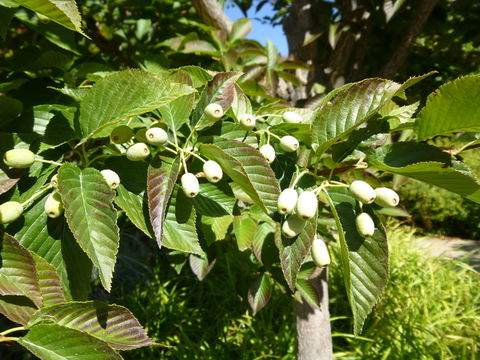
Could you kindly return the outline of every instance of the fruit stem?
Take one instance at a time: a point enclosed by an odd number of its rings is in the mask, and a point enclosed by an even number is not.
[[[0,342],[15,341],[15,342],[19,340],[21,338],[15,337],[6,337],[0,336]]]
[[[179,147],[179,146],[168,140],[167,139],[167,143],[173,146],[180,152],[188,154],[193,156],[197,158],[203,162],[204,163],[207,161],[205,160],[198,155],[193,152],[189,151],[186,150]],[[170,150],[172,151],[171,148]]]
[[[179,151],[181,152],[179,153],[182,161],[185,173],[189,172],[188,171],[188,170],[185,158],[184,153],[183,151]]]
[[[29,198],[20,204],[25,208],[27,204],[33,201],[40,196],[46,191],[53,187],[50,183],[43,188],[42,188],[35,193]]]
[[[42,159],[38,158],[35,158],[35,161],[44,163],[51,164],[58,166],[62,166],[63,164],[61,163],[49,160]]]
[[[4,336],[14,332],[26,330],[26,328],[24,327],[13,327],[15,328],[8,329],[2,332],[0,332],[0,336],[6,337]]]
[[[164,146],[165,150],[166,150],[178,155],[178,152],[177,151],[166,146]]]
[[[305,174],[309,173],[309,171],[307,168],[296,175],[296,177],[293,182],[291,186],[289,187],[294,188],[296,188],[295,187],[299,181]]]

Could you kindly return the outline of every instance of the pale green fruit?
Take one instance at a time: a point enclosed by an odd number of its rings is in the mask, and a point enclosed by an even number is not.
[[[150,151],[148,147],[145,143],[140,142],[133,145],[129,147],[126,153],[127,158],[132,161],[139,161],[143,160],[150,155]]]
[[[148,143],[154,145],[159,146],[163,145],[167,142],[168,138],[168,134],[167,133],[164,129],[158,127],[155,127],[148,129],[145,134],[146,139]]]
[[[208,181],[212,183],[216,183],[221,180],[223,176],[223,172],[222,169],[218,163],[214,161],[210,160],[209,160],[203,164],[203,171]]]
[[[299,146],[299,142],[298,141],[295,137],[288,135],[287,136],[283,136],[280,141],[280,145],[283,150],[287,152],[293,152],[297,150]]]
[[[51,178],[50,183],[52,187],[57,188],[58,184],[58,175],[56,174]]]
[[[277,202],[278,211],[280,214],[284,214],[289,213],[294,209],[297,202],[298,196],[297,191],[292,188],[287,188],[282,191],[279,196]]]
[[[396,207],[399,203],[399,195],[393,190],[389,188],[384,187],[380,187],[375,189],[376,196],[375,201],[375,203],[382,207]]]
[[[256,124],[256,120],[254,116],[250,114],[246,114],[242,116],[239,121],[240,121],[241,126],[246,129],[250,129],[254,128]]]
[[[129,126],[125,125],[121,125],[113,129],[110,135],[110,138],[113,143],[117,144],[121,144],[125,143],[130,140],[133,136],[133,131]]]
[[[283,120],[287,123],[301,123],[302,121],[302,119],[300,115],[296,113],[291,111],[286,111],[288,112],[283,113],[282,118],[283,116]]]
[[[359,180],[354,180],[350,185],[349,189],[352,195],[358,200],[365,204],[369,204],[373,202],[374,201],[376,197],[376,193],[374,189],[367,183],[363,181]]]
[[[47,215],[51,218],[57,218],[61,215],[63,214],[64,209],[60,194],[57,192],[53,192],[48,196],[44,206],[44,209]]]
[[[204,113],[207,118],[211,120],[218,120],[223,116],[224,112],[222,106],[216,103],[211,103],[204,109]]]
[[[330,262],[331,262],[329,254],[327,247],[325,243],[322,239],[317,236],[315,236],[312,244],[311,253],[314,263],[319,267],[329,266]]]
[[[305,226],[306,222],[301,218],[295,214],[291,215],[290,215],[282,225],[282,232],[284,236],[288,238],[292,238],[296,236],[302,232]]]
[[[3,159],[5,164],[10,167],[15,168],[28,168],[34,163],[35,159],[35,154],[27,149],[13,149],[6,152]]]
[[[3,224],[7,224],[12,222],[16,220],[22,215],[23,211],[23,207],[19,202],[13,201],[9,201],[0,205],[0,223]]]
[[[275,159],[276,158],[276,154],[274,148],[269,144],[265,144],[260,147],[259,151],[268,162],[268,163],[272,163]]]
[[[368,213],[360,213],[356,218],[355,222],[358,233],[363,237],[368,237],[373,235],[375,230],[375,225],[373,220]]]
[[[186,173],[182,175],[181,180],[182,188],[185,195],[192,198],[198,195],[200,189],[199,188],[199,183],[197,178],[194,174],[190,173]]]
[[[115,189],[119,186],[120,182],[120,179],[117,173],[109,169],[105,169],[101,171],[101,173],[106,182],[109,186],[111,189]]]
[[[317,209],[318,205],[318,201],[315,193],[311,191],[303,191],[298,197],[296,205],[296,211],[297,215],[301,217],[302,219],[307,220],[315,216]]]

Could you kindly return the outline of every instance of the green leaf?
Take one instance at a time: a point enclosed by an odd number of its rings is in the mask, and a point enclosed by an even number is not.
[[[171,70],[172,71],[176,72],[177,71],[184,71],[188,73],[191,77],[193,81],[193,87],[196,88],[200,87],[204,85],[209,81],[212,79],[212,75],[206,70],[198,66],[184,66],[179,68]]]
[[[234,89],[234,93],[233,100],[231,104],[231,108],[234,120],[235,119],[238,123],[242,117],[247,114],[253,114],[253,110],[250,101],[247,96],[243,93],[242,89],[235,83]]]
[[[274,173],[266,160],[257,150],[250,146],[239,141],[218,139],[214,144],[205,144],[200,146],[200,152],[209,159],[218,162],[226,174],[246,193],[251,197],[253,201],[263,209],[267,213],[276,211],[277,204],[277,199],[280,192],[280,188]]]
[[[273,291],[273,286],[272,281],[270,277],[264,274],[254,280],[251,285],[248,291],[247,297],[249,304],[252,309],[254,316],[268,303],[272,295]]]
[[[107,136],[117,123],[131,117],[149,112],[161,107],[182,96],[192,94],[195,90],[190,86],[171,82],[154,74],[138,70],[123,70],[107,77],[94,84],[81,103],[80,107],[79,128],[85,138]]]
[[[223,181],[216,184],[206,183],[200,183],[200,191],[198,195],[191,200],[199,214],[214,217],[220,217],[228,214],[232,215],[235,202],[233,192],[226,182]]]
[[[243,214],[245,215],[235,217],[233,224],[233,232],[236,238],[238,247],[241,252],[249,248],[252,244],[257,228],[257,222],[247,214]]]
[[[0,6],[0,38],[4,40],[6,39],[7,32],[9,28],[11,20],[13,19],[14,14],[16,10],[13,8],[7,8],[2,6],[1,8]]]
[[[216,103],[222,106],[224,112],[226,112],[234,100],[234,91],[236,82],[241,75],[239,72],[225,72],[216,74],[212,80],[208,82],[202,92],[199,100],[193,112],[192,117],[191,125],[200,130],[211,125],[211,121],[204,116],[204,108],[211,103]]]
[[[203,215],[201,218],[201,228],[204,238],[208,245],[215,241],[219,241],[225,239],[230,226],[232,224],[234,217],[231,215],[227,215],[219,217],[212,217]]]
[[[195,98],[195,94],[190,94],[182,96],[166,105],[159,108],[162,118],[168,126],[170,130],[175,131],[179,129],[183,124],[187,123],[194,105]],[[192,86],[193,84],[190,75],[183,71],[176,72],[170,77],[171,81],[185,84]]]
[[[12,0],[16,3],[45,16],[63,26],[71,30],[76,31],[86,36],[82,30],[81,23],[81,16],[74,0],[57,1],[53,0]]]
[[[67,225],[65,218],[61,217],[54,219],[49,218],[44,210],[44,205],[47,197],[45,196],[31,207],[23,213],[23,224],[15,233],[15,237],[22,246],[26,247],[29,251],[38,255],[54,266],[61,280],[66,298],[70,299],[84,300],[91,291],[90,284],[92,264],[86,255],[78,245]]]
[[[104,180],[100,172],[92,168],[81,169],[67,162],[58,171],[58,189],[62,197],[65,209],[65,214],[69,227],[78,243],[99,270],[100,279],[105,289],[110,291],[113,274],[119,243],[119,230],[116,223],[116,212],[113,206],[113,200],[114,194]]]
[[[415,126],[415,130],[420,140],[437,135],[453,132],[480,132],[480,75],[472,75],[459,78],[443,85],[428,96],[426,105],[419,113]]]
[[[153,239],[155,237],[151,229],[151,225],[147,223],[148,215],[144,214],[149,211],[145,206],[146,202],[143,195],[134,193],[128,190],[121,183],[117,189],[117,195],[114,200],[116,205],[118,205],[126,214],[129,219],[137,228],[143,232],[149,237]]]
[[[374,220],[376,227],[374,235],[366,238],[361,237],[357,232],[355,222],[356,214],[356,201],[347,190],[338,188],[330,190],[326,196],[335,219],[339,236],[340,250],[340,259],[344,278],[345,286],[352,310],[354,319],[354,334],[360,334],[366,318],[380,298],[388,280],[388,247],[384,228],[375,215],[370,211],[369,207],[364,206],[364,211],[368,211]]]
[[[66,301],[63,291],[62,285],[59,277],[54,267],[41,257],[35,254],[32,254],[34,260],[36,272],[38,280],[39,288],[41,294],[42,300],[42,306],[47,306],[60,303]]]
[[[10,190],[19,181],[21,177],[24,172],[22,168],[22,170],[16,169],[11,169],[6,171],[6,172],[1,169],[0,170],[0,195]]]
[[[2,314],[9,319],[14,322],[22,325],[26,325],[31,317],[37,310],[37,309],[30,299],[24,296],[0,295],[0,314]],[[4,280],[0,276],[0,281]]]
[[[380,79],[367,79],[356,83],[338,92],[331,102],[325,104],[317,111],[317,115],[312,124],[312,146],[318,153],[322,153],[333,144],[347,135],[352,131],[357,128],[371,117],[388,101],[400,90],[401,85],[392,81]]]
[[[122,358],[118,353],[104,342],[97,339],[81,331],[51,324],[40,324],[31,328],[27,335],[19,339],[18,343],[20,344],[42,360],[69,360],[81,358],[83,360],[121,360]]]
[[[123,350],[129,350],[154,344],[138,321],[129,310],[121,306],[113,304],[107,304],[97,301],[90,301],[86,302],[70,302],[43,308],[35,314],[29,322],[29,326],[42,322],[52,322],[60,326],[71,329],[78,330],[105,342],[114,349]]]
[[[315,307],[320,307],[320,302],[321,300],[319,295],[317,291],[313,285],[307,280],[298,278],[296,284],[296,288],[304,299],[312,306]]]
[[[458,194],[480,204],[480,185],[477,179],[465,165],[457,161],[453,161],[449,154],[434,146],[422,143],[406,142],[400,142],[377,149],[367,157],[369,167],[409,177],[432,184]]]
[[[183,251],[200,255],[204,255],[204,252],[200,246],[196,229],[196,221],[195,223],[196,214],[195,210],[190,201],[190,199],[185,196],[178,186],[175,186],[170,202],[165,220],[163,226],[164,235],[163,236],[163,245],[170,249]]]
[[[155,167],[154,165],[150,165],[148,169],[147,180],[147,188],[148,206],[150,219],[157,243],[160,249],[164,240],[164,233],[165,219],[167,210],[167,206],[174,188],[181,167],[180,158],[178,157],[171,163],[163,161],[160,167]]]
[[[246,18],[240,18],[233,23],[231,32],[229,36],[229,41],[233,43],[235,41],[243,38],[251,32],[252,28],[252,23],[250,19]]]
[[[307,221],[303,230],[297,237],[290,239],[284,237],[281,234],[280,228],[277,229],[275,236],[275,240],[277,247],[279,250],[281,266],[285,278],[292,292],[294,292],[298,273],[306,257],[309,253],[316,231],[316,216]]]
[[[217,259],[213,259],[211,262],[206,256],[199,256],[194,254],[190,254],[189,259],[189,264],[192,271],[197,277],[201,282],[208,274],[212,269],[215,264],[216,260]]]
[[[189,53],[202,54],[215,55],[220,54],[218,50],[214,45],[207,41],[203,40],[194,40],[187,42],[184,44],[184,48],[182,50],[183,53]]]
[[[252,246],[252,250],[257,260],[263,264],[268,265],[272,263],[273,259],[269,256],[271,252],[270,250],[272,247],[276,249],[274,243],[274,235],[276,231],[275,225],[269,222],[264,222],[259,225],[256,230],[255,235],[253,239]],[[277,260],[278,262],[278,255]]]

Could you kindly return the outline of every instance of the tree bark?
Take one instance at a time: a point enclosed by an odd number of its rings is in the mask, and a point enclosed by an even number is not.
[[[386,78],[391,78],[396,72],[406,59],[410,49],[417,36],[419,35],[424,25],[428,19],[433,9],[439,1],[437,0],[423,0],[418,2],[418,6],[415,10],[409,25],[395,50],[391,55],[389,60],[380,72],[380,76]]]
[[[193,4],[203,22],[207,23],[206,24],[221,30],[227,34],[231,31],[233,23],[229,17],[225,14],[222,7],[217,0],[193,0]]]
[[[327,268],[323,269],[319,269],[319,273],[309,280],[311,284],[315,287],[320,299],[320,307],[313,307],[305,301],[301,303],[295,300],[294,305],[296,316],[296,326],[298,346],[297,360],[329,360],[333,359],[332,339],[328,303],[329,305],[327,274]]]

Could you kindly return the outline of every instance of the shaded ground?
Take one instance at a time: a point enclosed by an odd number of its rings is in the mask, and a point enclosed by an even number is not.
[[[422,237],[417,240],[417,246],[425,250],[429,255],[434,256],[454,258],[459,259],[463,258],[473,265],[476,269],[480,271],[480,241],[476,240],[470,240],[452,237],[448,237]]]

